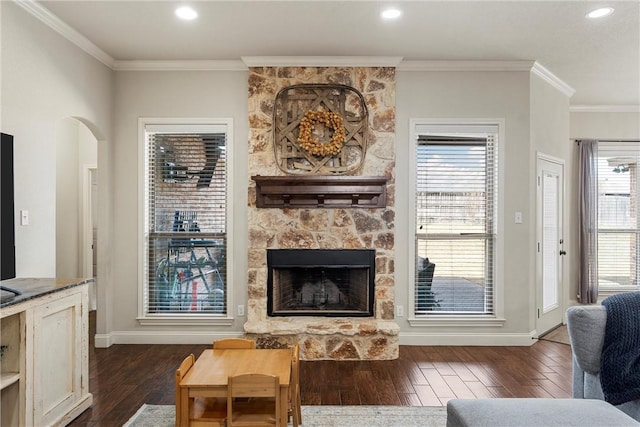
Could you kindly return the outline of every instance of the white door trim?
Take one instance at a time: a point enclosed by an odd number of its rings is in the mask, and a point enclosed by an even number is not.
[[[93,164],[84,164],[82,171],[82,252],[81,250],[82,258],[81,262],[83,277],[93,277],[93,252],[92,248],[93,242],[92,204],[91,201],[92,193],[91,170],[97,170],[97,165]]]
[[[536,184],[537,188],[536,203],[536,240],[538,247],[536,251],[536,280],[535,285],[536,307],[541,312],[536,312],[536,330],[538,335],[550,329],[542,323],[542,314],[543,306],[541,299],[543,282],[542,277],[542,249],[543,234],[542,195],[541,180],[542,162],[554,164],[560,167],[562,180],[559,184],[559,190],[561,194],[559,198],[559,207],[560,211],[559,226],[559,238],[564,241],[564,210],[563,201],[566,193],[565,188],[565,160],[538,151],[536,159]],[[557,324],[560,325],[564,317],[564,311],[567,305],[565,298],[563,275],[563,263],[561,257],[558,264],[558,277],[559,281],[558,288],[558,308],[560,311]]]

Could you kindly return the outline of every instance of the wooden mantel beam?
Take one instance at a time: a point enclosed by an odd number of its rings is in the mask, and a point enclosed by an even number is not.
[[[256,183],[256,207],[261,208],[380,208],[386,207],[386,191],[387,177],[380,176],[265,176],[256,175],[251,177]]]

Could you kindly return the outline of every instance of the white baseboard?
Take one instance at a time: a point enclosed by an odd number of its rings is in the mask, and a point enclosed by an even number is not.
[[[535,343],[535,330],[528,333],[504,333],[500,334],[492,333],[457,333],[435,332],[399,332],[399,345],[429,345],[482,346],[529,346]],[[95,334],[95,348],[107,348],[114,344],[211,344],[215,339],[241,337],[243,333],[237,332],[214,333],[208,332],[199,333],[195,332],[190,333],[167,331],[138,332],[130,331],[116,331],[109,334]]]
[[[115,331],[110,334],[96,334],[95,339],[95,348],[107,348],[114,344],[210,344],[217,339],[243,337],[243,332],[196,332],[174,331]]]
[[[445,345],[458,346],[530,346],[536,342],[535,335],[535,330],[528,333],[476,333],[478,332],[462,333],[432,332],[400,332],[399,337],[399,341],[400,345],[431,346]]]
[[[94,343],[95,348],[106,348],[110,347],[113,343],[112,339],[110,334],[96,334],[94,337],[95,341],[95,345]]]

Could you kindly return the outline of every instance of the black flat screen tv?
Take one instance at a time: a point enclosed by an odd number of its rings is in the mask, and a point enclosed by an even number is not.
[[[16,274],[15,255],[14,186],[13,136],[1,132],[0,151],[0,202],[1,206],[0,213],[0,275],[2,280],[15,278]]]

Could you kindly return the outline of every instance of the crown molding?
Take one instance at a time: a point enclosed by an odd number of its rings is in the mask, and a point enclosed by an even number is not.
[[[523,71],[529,72],[536,63],[533,61],[485,61],[463,60],[417,60],[415,61],[402,61],[397,68],[398,71],[429,71],[433,72],[438,71]]]
[[[531,72],[536,75],[568,97],[572,97],[575,93],[575,89],[574,89],[546,68],[539,63],[535,62],[532,67]]]
[[[98,47],[77,31],[61,20],[40,4],[34,0],[12,0],[18,5],[75,45],[104,64],[109,68],[113,68],[114,60],[111,56]]]
[[[239,60],[164,61],[160,60],[145,61],[141,60],[127,61],[116,60],[44,7],[34,0],[12,0],[18,5],[78,47],[113,70],[128,71],[246,71],[247,67],[276,66],[315,66],[334,67],[383,66],[396,67],[398,71],[530,71],[569,97],[573,96],[575,90],[539,63],[534,61],[405,61],[400,57],[338,56],[244,56]],[[639,112],[639,106],[612,106],[571,106],[570,112]]]
[[[567,96],[572,97],[576,90],[567,84],[546,68],[536,61],[402,61],[396,70],[401,71],[512,71],[525,71],[534,74]]]
[[[402,61],[397,68],[398,71],[420,71],[441,72],[445,71],[470,72],[484,71],[499,72],[530,72],[536,75],[568,97],[574,96],[575,90],[542,65],[535,61],[484,61],[462,60],[428,60],[426,61]]]
[[[115,60],[112,68],[116,71],[247,71],[247,67],[241,60],[122,60]]]
[[[640,113],[640,105],[572,105],[568,108],[570,112],[585,112],[608,113]]]
[[[402,57],[337,56],[242,56],[241,59],[248,67],[347,67],[395,67],[402,61]]]

